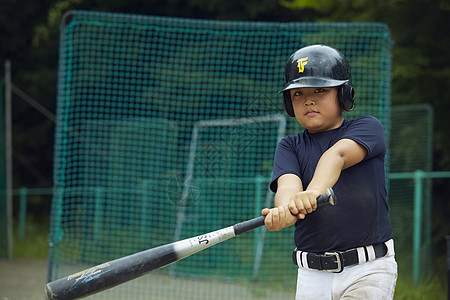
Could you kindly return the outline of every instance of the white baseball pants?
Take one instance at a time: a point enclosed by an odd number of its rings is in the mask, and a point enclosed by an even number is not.
[[[393,299],[397,277],[397,265],[393,251],[388,252],[386,256],[369,262],[345,267],[341,273],[334,273],[303,268],[298,268],[296,300],[307,300],[311,299],[318,300],[357,299],[372,300]]]

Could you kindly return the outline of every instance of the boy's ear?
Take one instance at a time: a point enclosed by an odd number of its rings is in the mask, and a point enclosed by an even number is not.
[[[351,82],[347,82],[340,86],[338,90],[338,99],[340,104],[343,109],[347,111],[351,111],[354,107],[355,92],[353,86]]]

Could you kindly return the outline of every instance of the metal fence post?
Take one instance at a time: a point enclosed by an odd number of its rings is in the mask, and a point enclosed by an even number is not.
[[[450,235],[447,235],[446,238],[447,257],[447,291],[448,299],[450,299]]]
[[[414,225],[413,238],[413,276],[414,284],[417,285],[419,281],[420,273],[421,245],[422,223],[422,193],[423,187],[422,180],[425,174],[422,170],[416,170],[414,173]]]
[[[9,60],[6,60],[5,65],[5,107],[4,111],[5,115],[5,149],[6,163],[5,161],[6,169],[6,197],[7,219],[7,247],[8,259],[12,260],[13,256],[13,235],[12,231],[13,223],[13,205],[12,201],[13,197],[12,192],[13,187],[12,152],[12,110],[11,81],[11,64]]]
[[[19,240],[23,240],[25,236],[26,227],[27,207],[27,198],[28,190],[26,187],[22,187],[21,189],[20,187],[20,194],[19,215]]]

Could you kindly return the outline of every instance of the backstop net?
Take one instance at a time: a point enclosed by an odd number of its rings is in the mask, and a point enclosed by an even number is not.
[[[268,189],[275,147],[282,136],[300,132],[300,126],[284,112],[281,96],[277,93],[283,86],[284,65],[289,55],[302,46],[320,43],[338,48],[348,57],[357,94],[355,109],[346,116],[352,118],[367,114],[375,115],[382,122],[389,138],[390,120],[391,42],[387,25],[376,23],[288,23],[217,21],[79,11],[73,11],[64,16],[61,27],[54,168],[55,195],[53,201],[50,235],[49,280],[53,280],[93,265],[153,247],[225,227],[259,215],[262,208],[273,206],[273,195]],[[290,299],[295,292],[296,268],[290,260],[293,247],[293,232],[291,228],[271,233],[259,229],[213,247],[172,265],[91,297],[97,299],[259,299],[265,298]]]
[[[399,276],[410,277],[412,274],[419,277],[423,280],[427,280],[433,272],[432,226],[433,218],[432,192],[433,188],[433,178],[418,178],[417,171],[432,172],[433,154],[432,148],[433,140],[433,108],[427,103],[396,106],[392,106],[392,127],[390,147],[391,151],[389,203],[391,219],[394,232],[396,256],[399,266]]]

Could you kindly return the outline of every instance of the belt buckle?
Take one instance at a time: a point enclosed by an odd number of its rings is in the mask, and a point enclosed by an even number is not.
[[[342,257],[341,253],[337,252],[325,252],[324,255],[335,256],[336,258],[337,268],[335,269],[326,270],[326,271],[335,273],[339,273],[343,271],[343,266],[344,268],[342,261]]]

